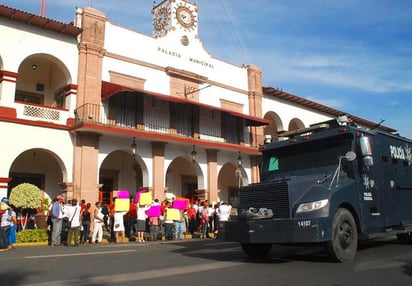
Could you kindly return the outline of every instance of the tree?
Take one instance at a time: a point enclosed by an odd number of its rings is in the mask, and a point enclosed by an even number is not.
[[[42,198],[42,193],[40,189],[36,186],[32,184],[28,183],[21,183],[12,189],[9,199],[9,202],[17,208],[21,208],[26,211],[25,219],[21,221],[22,228],[25,229],[28,218],[28,209],[37,209],[41,207],[43,199]]]

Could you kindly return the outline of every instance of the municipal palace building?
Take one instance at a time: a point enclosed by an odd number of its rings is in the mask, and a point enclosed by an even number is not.
[[[67,24],[0,4],[0,31],[2,38],[0,48],[0,151],[0,197],[7,197],[13,187],[23,182],[35,184],[51,199],[62,193],[67,199],[84,199],[92,204],[99,199],[108,202],[113,198],[113,191],[126,190],[133,196],[137,190],[148,189],[159,201],[169,195],[213,201],[237,202],[239,186],[259,182],[259,147],[270,134],[273,141],[283,132],[307,127],[345,114],[345,112],[299,97],[278,89],[263,86],[262,69],[253,65],[237,66],[216,58],[205,50],[198,34],[199,7],[190,0],[165,0],[154,5],[152,11],[146,11],[153,14],[153,34],[147,35],[112,23],[103,12],[89,7],[75,9],[74,22]],[[355,116],[348,116],[360,125],[371,128],[378,124]],[[384,131],[395,131],[388,127],[380,126]]]

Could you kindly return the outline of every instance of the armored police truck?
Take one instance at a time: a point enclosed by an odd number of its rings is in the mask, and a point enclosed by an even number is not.
[[[317,124],[304,129],[284,133],[279,141],[266,143],[260,147],[262,158],[260,170],[260,182],[239,188],[239,204],[233,207],[238,212],[233,214],[229,222],[219,224],[219,236],[221,240],[239,242],[244,252],[251,256],[265,256],[274,244],[320,243],[325,246],[331,258],[337,261],[351,260],[355,256],[359,240],[366,240],[395,235],[404,242],[412,242],[412,140],[407,139],[384,131],[361,128],[352,122],[339,119]]]

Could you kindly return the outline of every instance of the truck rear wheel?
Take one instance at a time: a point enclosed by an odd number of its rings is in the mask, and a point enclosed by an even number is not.
[[[241,243],[241,247],[244,252],[249,256],[255,258],[261,258],[267,256],[267,255],[270,251],[272,247],[272,244],[266,244],[258,243],[260,244],[248,243]]]
[[[347,209],[341,208],[336,212],[334,219],[333,226],[332,241],[328,242],[327,248],[330,256],[333,260],[342,262],[352,260],[356,254],[358,241],[358,236],[356,224],[354,219],[351,213]]]

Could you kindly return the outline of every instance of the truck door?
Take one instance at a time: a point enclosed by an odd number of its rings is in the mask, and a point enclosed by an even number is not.
[[[383,231],[386,224],[385,219],[387,209],[385,201],[384,184],[385,180],[382,165],[377,150],[379,147],[379,142],[377,142],[376,137],[363,136],[360,138],[361,154],[362,154],[359,169],[360,171],[358,184],[360,192],[359,197],[363,222],[366,230],[369,234]]]

